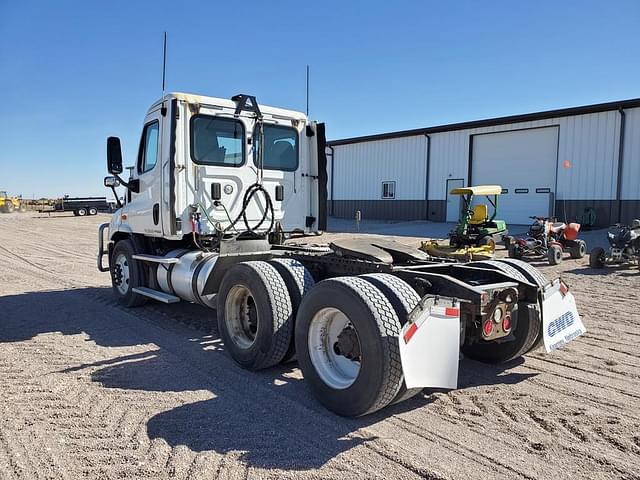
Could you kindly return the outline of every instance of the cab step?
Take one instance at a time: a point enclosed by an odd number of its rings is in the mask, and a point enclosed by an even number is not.
[[[133,292],[146,297],[168,304],[180,302],[181,299],[179,297],[160,291],[155,290],[147,287],[134,287],[132,290]]]
[[[179,262],[179,258],[173,257],[166,257],[144,254],[136,254],[132,256],[133,259],[148,262],[164,264],[174,264]]]

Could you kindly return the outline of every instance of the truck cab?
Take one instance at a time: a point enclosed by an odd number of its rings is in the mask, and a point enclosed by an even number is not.
[[[145,116],[137,155],[129,180],[120,182],[127,185],[126,203],[114,215],[110,228],[111,233],[120,231],[176,241],[194,233],[206,237],[224,231],[242,213],[242,228],[258,225],[272,206],[274,226],[283,231],[302,231],[307,233],[325,229],[325,208],[321,201],[323,185],[319,185],[319,145],[324,159],[324,126],[310,121],[300,112],[258,105],[254,96],[236,95],[232,100],[181,93],[169,93],[150,107]],[[244,206],[246,186],[260,182],[266,194]],[[257,229],[264,228],[271,223],[268,217]]]

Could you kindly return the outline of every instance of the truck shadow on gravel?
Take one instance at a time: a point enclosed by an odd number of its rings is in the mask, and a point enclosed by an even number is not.
[[[149,439],[162,439],[173,448],[182,445],[196,452],[214,451],[220,454],[242,452],[242,460],[252,467],[301,470],[319,468],[340,454],[377,438],[368,427],[399,414],[414,412],[406,421],[428,426],[432,405],[448,393],[443,391],[425,390],[412,399],[360,419],[341,418],[323,408],[315,399],[305,385],[295,362],[258,372],[247,372],[238,367],[225,352],[211,321],[211,311],[195,305],[170,305],[152,304],[136,309],[123,309],[113,301],[108,287],[28,293],[0,298],[0,343],[25,341],[44,333],[59,332],[64,335],[86,334],[89,338],[78,341],[92,341],[101,346],[118,347],[136,347],[136,352],[94,362],[72,365],[60,371],[69,375],[70,381],[82,372],[101,387],[122,390],[122,402],[127,402],[126,390],[150,392],[149,403],[164,404],[157,396],[164,392],[184,392],[183,401],[188,401],[189,391],[201,399],[204,391],[213,398],[186,403],[151,416],[145,425]],[[465,359],[460,364],[459,389],[518,383],[534,375],[509,371],[524,360],[519,360],[503,366],[487,365]]]

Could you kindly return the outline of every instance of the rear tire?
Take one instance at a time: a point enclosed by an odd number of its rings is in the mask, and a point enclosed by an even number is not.
[[[6,201],[5,204],[5,212],[8,213],[13,213],[15,209],[15,208],[14,204],[10,201]]]
[[[282,277],[286,285],[291,301],[293,318],[295,319],[303,297],[315,285],[315,281],[306,267],[300,262],[294,259],[284,258],[276,259],[269,262],[278,272]],[[284,363],[291,361],[295,359],[295,343],[294,339],[295,331],[295,322],[293,322],[291,338],[288,349],[282,361]]]
[[[365,279],[381,290],[391,304],[402,326],[407,322],[408,315],[417,305],[421,298],[414,289],[406,282],[400,278],[390,274],[382,273],[361,275],[360,277]],[[419,393],[423,388],[416,388],[408,389],[403,379],[401,387],[395,398],[390,403],[391,405],[405,401]]]
[[[535,343],[541,329],[541,323],[537,304],[532,304],[521,302],[512,310],[512,318],[514,322],[510,336],[514,337],[508,341],[499,342],[495,341],[485,341],[481,340],[471,345],[464,345],[462,350],[465,355],[475,360],[487,363],[505,363],[521,356],[530,351],[532,347]]]
[[[86,216],[87,212],[87,210],[85,208],[81,208],[77,210],[77,215],[80,216]]]
[[[294,321],[290,297],[284,279],[273,266],[263,261],[252,261],[235,264],[224,276],[217,295],[217,320],[219,333],[229,354],[241,367],[251,370],[259,370],[278,364],[284,357],[290,344]]]
[[[91,216],[97,215],[98,212],[97,209],[92,207],[93,208],[89,208],[88,213]]]
[[[605,250],[601,247],[595,247],[590,253],[589,259],[589,263],[591,268],[600,269],[605,267],[606,261],[606,255]]]
[[[580,259],[584,257],[587,252],[587,248],[585,240],[575,240],[574,243],[570,249],[570,255],[572,259]]]
[[[558,265],[563,259],[563,252],[562,248],[556,245],[551,245],[548,249],[547,257],[548,257],[549,264],[554,265]]]
[[[111,256],[109,264],[113,290],[118,300],[118,302],[127,307],[135,307],[140,306],[146,303],[147,298],[133,292],[133,288],[146,286],[146,276],[142,265],[132,258],[136,252],[132,242],[129,240],[122,240],[116,243]]]
[[[328,409],[340,415],[349,416],[362,416],[379,410],[394,400],[403,382],[398,338],[400,322],[391,304],[380,290],[368,281],[358,277],[337,277],[320,282],[304,297],[297,317],[295,338],[298,360],[306,381],[319,401]],[[349,350],[341,350],[341,346]]]

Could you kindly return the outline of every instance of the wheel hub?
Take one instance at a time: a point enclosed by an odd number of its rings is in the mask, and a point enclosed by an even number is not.
[[[337,355],[341,355],[352,361],[359,361],[361,352],[357,334],[352,326],[347,326],[339,333],[337,341],[333,345],[333,350]]]
[[[316,372],[325,384],[334,389],[345,389],[351,386],[357,379],[361,368],[361,346],[358,333],[348,317],[339,309],[332,307],[326,307],[319,310],[313,317],[309,326],[308,337],[310,359]]]

